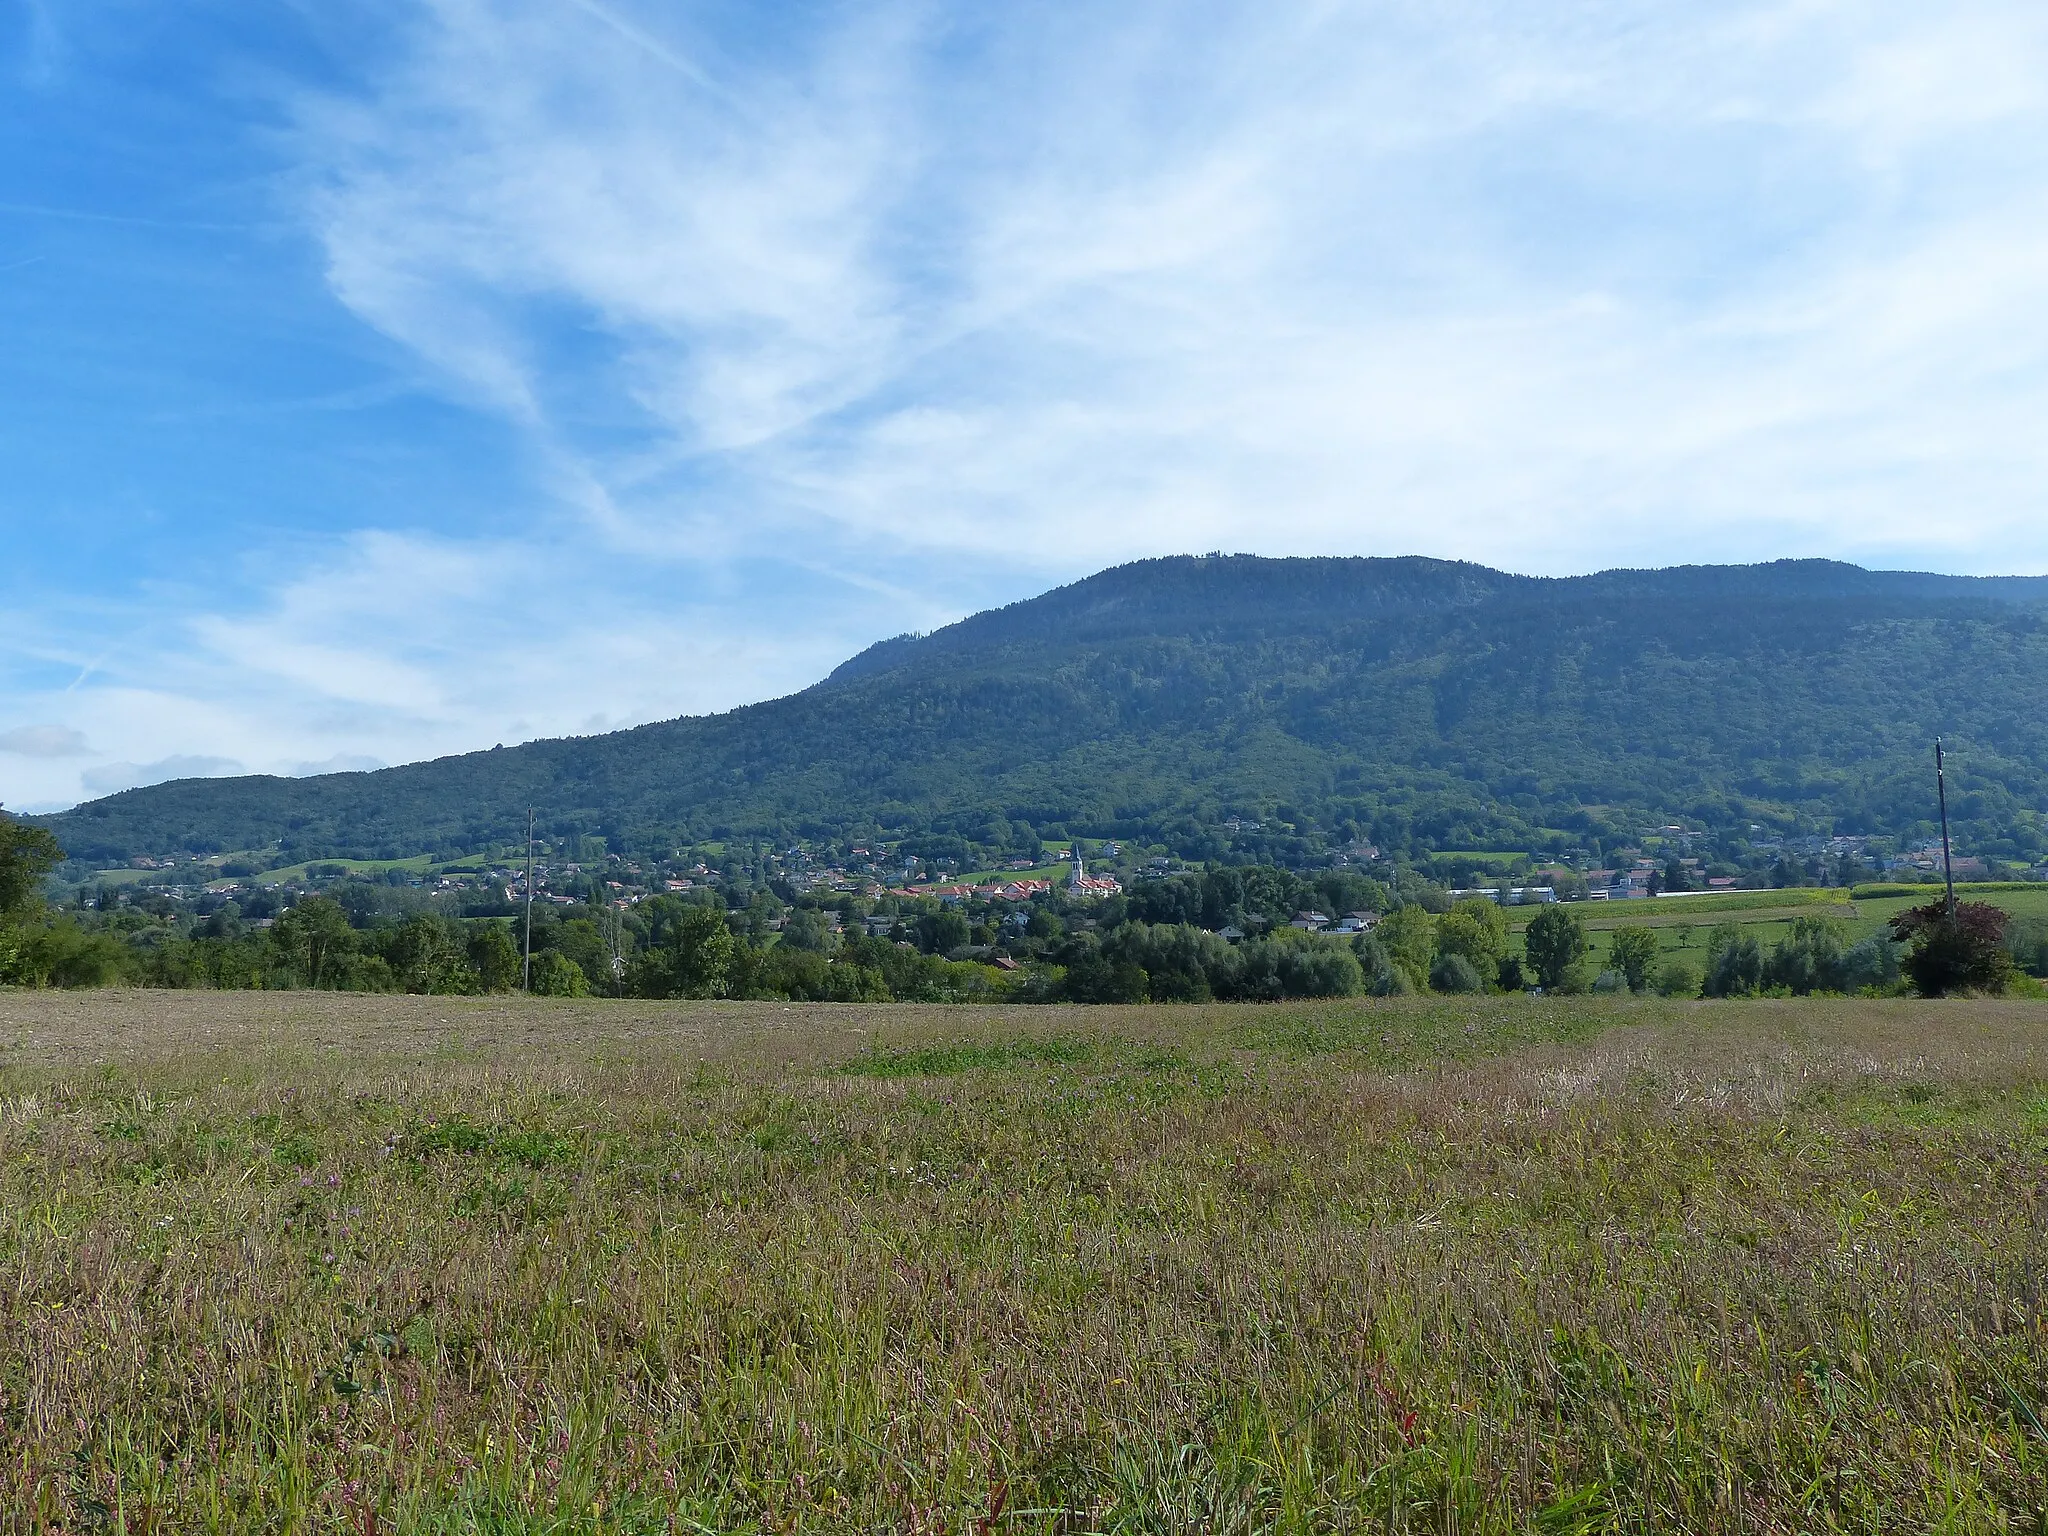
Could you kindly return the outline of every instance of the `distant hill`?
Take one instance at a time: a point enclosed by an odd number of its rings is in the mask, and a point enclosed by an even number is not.
[[[1064,833],[1161,839],[1188,855],[1298,859],[1358,837],[1392,850],[1551,847],[1676,818],[1714,826],[1905,833],[1930,817],[1929,743],[1940,732],[1953,750],[1952,808],[1974,852],[2048,853],[2048,578],[1955,578],[1809,561],[1533,578],[1429,559],[1268,559],[1240,556],[1139,561],[933,633],[876,644],[806,691],[728,713],[458,756],[371,773],[181,781],[126,792],[44,819],[79,859],[283,846],[295,856],[383,857],[477,849],[522,837],[529,804],[550,832],[595,834],[647,852],[699,839],[894,836],[1001,847]]]

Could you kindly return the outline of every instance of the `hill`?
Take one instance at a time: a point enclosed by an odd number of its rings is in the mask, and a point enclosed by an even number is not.
[[[617,848],[655,849],[706,839],[895,837],[1002,848],[1065,834],[1156,838],[1186,855],[1301,860],[1360,837],[1392,850],[1547,848],[1675,819],[1712,828],[1909,833],[1928,824],[1928,745],[1939,732],[1953,747],[1952,811],[1973,850],[2028,857],[2048,848],[2048,578],[1960,578],[1809,561],[1533,578],[1431,559],[1274,559],[1210,556],[1140,561],[938,631],[873,645],[809,690],[731,712],[348,775],[189,780],[129,791],[44,819],[79,859],[281,846],[294,857],[450,854],[522,838],[529,804],[552,834],[602,834]]]

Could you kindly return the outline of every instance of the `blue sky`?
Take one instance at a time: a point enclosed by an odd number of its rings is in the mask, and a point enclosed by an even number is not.
[[[286,1],[0,0],[0,803],[40,809],[175,775],[359,767],[720,708],[804,686],[858,647],[1143,555],[1204,550],[1449,555],[1537,573],[1804,554],[1971,573],[2048,570],[2048,7],[2026,3],[1432,4],[656,4],[617,0]]]

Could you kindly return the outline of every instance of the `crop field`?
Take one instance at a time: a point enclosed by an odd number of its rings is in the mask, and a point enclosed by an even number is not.
[[[2048,1003],[1486,998],[1094,1009],[564,1002],[345,994],[0,993],[0,1529],[45,1532],[411,1532],[2039,1531],[2048,1519]]]

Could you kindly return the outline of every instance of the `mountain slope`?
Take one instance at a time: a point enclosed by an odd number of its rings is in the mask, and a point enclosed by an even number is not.
[[[2048,578],[1954,578],[1807,561],[1534,579],[1440,560],[1178,558],[1138,562],[923,636],[881,642],[802,693],[716,716],[682,719],[599,737],[540,742],[366,774],[184,781],[119,794],[46,820],[79,858],[283,845],[297,854],[381,857],[482,847],[522,835],[528,804],[551,831],[599,833],[631,847],[728,836],[924,834],[1001,845],[1033,829],[1161,837],[1191,855],[1224,853],[1230,814],[1293,823],[1302,842],[1238,850],[1305,857],[1319,840],[1369,835],[1384,846],[1528,846],[1569,833],[1671,818],[1904,832],[1927,817],[1927,749],[1936,732],[1951,738],[1958,766],[1954,807],[1978,847],[2021,854],[2048,849]]]

